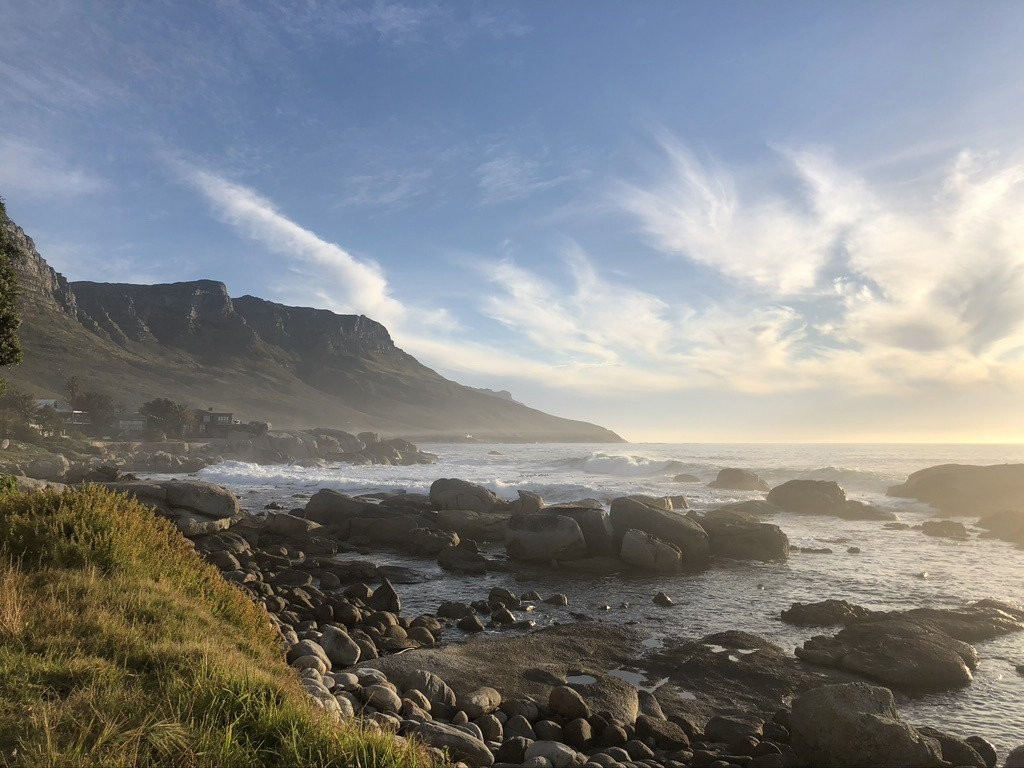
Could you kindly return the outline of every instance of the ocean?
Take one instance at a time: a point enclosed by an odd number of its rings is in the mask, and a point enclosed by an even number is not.
[[[789,536],[794,547],[832,548],[832,554],[794,553],[786,563],[722,562],[701,573],[672,576],[579,578],[555,573],[524,577],[498,572],[481,577],[456,577],[442,572],[432,561],[388,553],[373,553],[378,562],[410,567],[422,573],[427,581],[397,587],[410,613],[433,611],[442,600],[483,598],[492,585],[568,594],[572,610],[589,613],[601,621],[636,621],[656,642],[667,637],[698,637],[721,630],[741,629],[762,635],[790,650],[821,631],[782,624],[778,614],[794,602],[841,598],[875,609],[953,606],[981,598],[1024,600],[1024,552],[1004,542],[974,537],[964,542],[929,537],[917,531],[885,530],[880,523],[780,514],[772,518]],[[758,498],[762,494],[712,490],[706,486],[724,466],[753,469],[771,485],[795,478],[836,480],[850,497],[894,510],[903,521],[913,524],[938,516],[924,504],[884,496],[887,487],[903,481],[912,471],[943,463],[989,464],[1024,461],[1024,445],[658,444],[586,445],[426,444],[421,447],[440,456],[438,464],[407,467],[334,465],[314,468],[227,462],[202,470],[199,477],[231,487],[254,512],[273,500],[289,506],[304,503],[291,497],[326,487],[353,494],[401,489],[425,493],[438,477],[455,477],[482,484],[506,498],[515,498],[517,489],[537,491],[549,504],[590,497],[605,501],[624,494],[684,495],[692,509],[700,510],[731,501]],[[909,721],[945,729],[960,736],[983,735],[1004,751],[1024,742],[1024,680],[1014,667],[1024,663],[1024,632],[976,644],[981,660],[973,685],[962,691],[901,700],[901,710]],[[654,609],[650,597],[662,590],[677,601],[672,609]],[[535,617],[540,623],[566,619],[558,609],[542,607]],[[695,474],[698,484],[672,481],[678,474]],[[860,547],[860,554],[848,554],[847,547]]]

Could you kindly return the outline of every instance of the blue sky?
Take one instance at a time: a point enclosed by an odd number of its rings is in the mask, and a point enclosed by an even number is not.
[[[1024,440],[1024,155],[1024,5],[1017,3],[626,3],[569,1],[556,3],[60,2],[0,0],[0,194],[52,264],[70,278],[146,282],[215,278],[238,294],[367,314],[386,323],[399,344],[442,373],[472,385],[511,389],[518,399],[553,412],[598,421],[638,440]]]

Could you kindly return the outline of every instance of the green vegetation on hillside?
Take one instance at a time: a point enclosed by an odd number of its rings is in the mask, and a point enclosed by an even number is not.
[[[360,730],[357,725],[337,726],[309,702],[286,664],[266,614],[197,556],[176,528],[133,500],[90,486],[62,493],[0,493],[0,765],[207,766],[427,766],[423,756],[387,735]]]
[[[7,229],[3,224],[6,219],[6,210],[4,201],[0,197],[0,366],[16,365],[22,361],[22,351],[18,331],[21,324],[21,318],[17,307],[18,287],[17,277],[11,262],[14,257],[15,246]]]

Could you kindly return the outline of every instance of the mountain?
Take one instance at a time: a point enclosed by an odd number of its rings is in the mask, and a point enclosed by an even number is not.
[[[508,393],[476,389],[448,380],[396,346],[385,326],[362,315],[340,315],[325,310],[281,305],[252,296],[231,298],[224,283],[208,280],[152,285],[68,281],[45,262],[30,238],[6,216],[0,221],[13,235],[17,244],[14,266],[21,282],[23,365],[3,371],[4,378],[39,395],[60,396],[65,381],[74,374],[89,388],[107,391],[130,408],[155,397],[169,397],[203,407],[234,411],[241,420],[267,420],[277,427],[329,426],[352,431],[370,430],[414,439],[520,441],[621,442],[621,437],[603,427],[550,415],[515,402]]]

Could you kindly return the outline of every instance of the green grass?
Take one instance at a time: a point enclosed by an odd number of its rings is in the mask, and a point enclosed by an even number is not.
[[[400,746],[391,737],[361,729],[358,725],[337,726],[309,702],[283,658],[266,614],[200,559],[172,525],[132,500],[87,486],[60,494],[0,493],[0,765],[143,766],[426,766],[431,763],[414,746]]]

